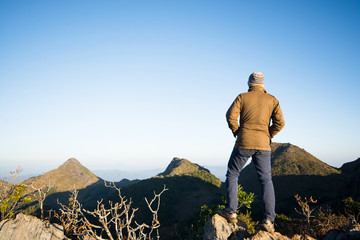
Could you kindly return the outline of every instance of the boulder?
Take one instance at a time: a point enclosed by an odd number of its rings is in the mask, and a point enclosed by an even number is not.
[[[50,224],[43,221],[33,216],[26,215],[19,213],[15,219],[7,219],[0,222],[0,240],[10,240],[8,239],[15,240],[67,240],[68,238],[64,235],[62,227],[56,224]]]
[[[243,223],[232,224],[234,223],[228,223],[226,219],[217,214],[215,214],[212,218],[206,222],[204,229],[204,240],[219,240],[238,239],[239,237],[243,238],[244,234],[246,233],[246,225]]]

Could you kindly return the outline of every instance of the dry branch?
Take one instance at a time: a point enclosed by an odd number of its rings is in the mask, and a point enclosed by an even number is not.
[[[118,202],[109,201],[108,207],[104,205],[103,200],[98,201],[96,208],[92,211],[87,210],[82,208],[81,204],[77,200],[78,191],[74,190],[71,196],[69,206],[64,205],[60,203],[61,207],[61,217],[59,218],[68,234],[78,236],[78,234],[86,234],[98,240],[102,240],[104,235],[111,240],[119,240],[123,239],[134,240],[142,240],[151,239],[155,229],[158,229],[160,225],[158,218],[158,213],[160,206],[160,199],[162,194],[168,189],[164,186],[161,192],[157,194],[154,191],[154,196],[149,202],[146,197],[145,200],[149,209],[152,214],[152,220],[151,224],[142,223],[140,224],[134,221],[135,213],[139,210],[136,208],[131,208],[132,203],[131,199],[126,199],[126,197],[122,196],[120,188],[116,187],[114,183],[105,182],[105,186],[116,190],[118,194],[119,200]],[[94,217],[96,221],[91,221],[89,217]],[[157,238],[159,238],[158,230],[157,233]]]
[[[47,195],[49,194],[50,190],[53,186],[51,183],[50,179],[44,172],[44,176],[41,178],[34,180],[31,184],[32,189],[34,190],[34,194],[33,195],[36,201],[37,200],[39,202],[41,213],[41,219],[44,220],[44,209],[43,204]]]

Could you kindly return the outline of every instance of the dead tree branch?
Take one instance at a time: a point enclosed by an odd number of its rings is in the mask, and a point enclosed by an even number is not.
[[[105,185],[116,190],[120,200],[114,204],[112,201],[109,201],[109,208],[105,207],[102,201],[98,201],[97,207],[94,211],[83,210],[88,214],[98,219],[100,225],[93,224],[84,216],[84,221],[89,228],[90,234],[98,239],[102,237],[92,229],[102,229],[101,233],[104,231],[109,239],[114,240],[127,239],[131,240],[144,239],[151,239],[154,229],[157,229],[160,225],[158,218],[158,213],[160,205],[160,199],[162,194],[167,190],[165,186],[159,194],[154,193],[154,198],[149,202],[145,197],[145,200],[149,209],[152,214],[153,219],[151,225],[144,223],[140,224],[134,221],[135,214],[138,209],[136,208],[131,208],[132,201],[125,198],[121,193],[120,188],[116,187],[114,183],[105,183]],[[115,229],[115,234],[113,235],[110,229]],[[153,208],[153,204],[157,201],[157,205]]]
[[[46,196],[49,194],[50,190],[53,186],[51,183],[50,178],[44,173],[43,177],[35,180],[31,183],[31,186],[34,191],[33,197],[34,195],[34,197],[39,203],[41,214],[41,219],[44,220],[44,206],[43,206]]]

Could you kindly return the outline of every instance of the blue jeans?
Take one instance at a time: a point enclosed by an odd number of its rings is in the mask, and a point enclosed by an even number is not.
[[[258,150],[254,150],[234,148],[231,155],[228,163],[228,167],[227,171],[226,176],[227,201],[225,210],[230,213],[236,212],[238,205],[237,193],[238,187],[238,179],[240,172],[246,163],[249,158],[252,157],[252,160],[255,166],[260,184],[264,207],[264,219],[268,219],[273,222],[275,218],[275,196],[273,184],[271,176],[271,151]]]

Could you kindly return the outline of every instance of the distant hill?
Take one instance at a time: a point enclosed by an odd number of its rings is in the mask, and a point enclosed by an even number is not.
[[[46,178],[50,179],[51,184],[55,187],[57,192],[70,191],[74,189],[82,189],[95,183],[101,180],[89,170],[81,164],[76,158],[71,158],[66,161],[60,166],[58,168],[45,173]],[[23,183],[29,184],[33,181],[39,181],[43,179],[44,175],[39,176],[30,178]]]
[[[157,177],[163,177],[184,176],[190,176],[199,178],[203,180],[204,181],[209,182],[219,187],[221,186],[221,181],[212,174],[211,174],[209,170],[194,163],[193,163],[186,159],[180,158],[173,158],[173,159],[167,167],[165,171],[164,172],[157,175]]]
[[[271,143],[272,155],[272,176],[295,175],[308,175],[327,176],[333,174],[338,174],[341,172],[339,170],[326,164],[303,149],[289,143],[284,144],[278,143]]]
[[[58,198],[61,203],[67,204],[71,192],[75,189],[79,191],[78,200],[82,203],[84,208],[92,208],[97,202],[97,201],[110,195],[115,190],[105,186],[104,180],[98,177],[74,158],[70,158],[57,168],[37,177],[33,177],[25,181],[24,184],[29,185],[28,190],[32,191],[30,186],[33,181],[38,182],[42,181],[45,179],[50,179],[50,182],[53,187],[52,194],[46,198],[45,203],[46,208],[53,208],[57,209],[59,206],[57,202]],[[124,179],[114,184],[119,187],[129,186],[139,180],[132,181]]]

